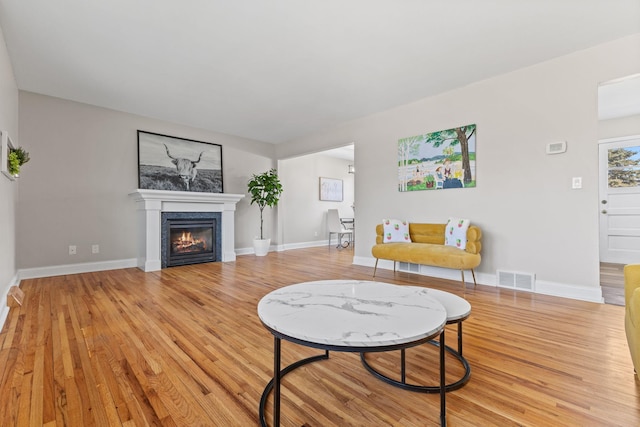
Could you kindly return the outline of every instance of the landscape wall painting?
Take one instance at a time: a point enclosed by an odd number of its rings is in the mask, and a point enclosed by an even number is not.
[[[146,132],[138,130],[138,147],[139,189],[145,189],[218,193],[223,193],[222,158],[222,149],[220,145]]]
[[[455,128],[399,139],[398,144],[398,188],[400,192],[424,190],[436,190],[456,188],[468,188],[476,186],[476,125],[472,124]]]

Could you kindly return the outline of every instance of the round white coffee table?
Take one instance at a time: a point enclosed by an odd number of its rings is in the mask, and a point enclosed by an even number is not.
[[[360,353],[399,350],[426,343],[439,335],[440,347],[440,411],[441,425],[446,425],[446,415],[444,365],[445,354],[444,327],[447,321],[447,313],[442,303],[429,294],[429,289],[411,286],[402,286],[370,281],[338,280],[329,280],[302,283],[281,288],[269,293],[261,299],[258,305],[258,314],[263,324],[274,336],[274,376],[264,389],[259,408],[261,425],[267,426],[264,412],[268,395],[273,389],[274,395],[273,425],[278,427],[280,420],[280,385],[282,377],[293,370],[308,363],[329,358],[329,351],[355,352]],[[281,339],[306,346],[326,350],[323,354],[298,361],[280,370]]]

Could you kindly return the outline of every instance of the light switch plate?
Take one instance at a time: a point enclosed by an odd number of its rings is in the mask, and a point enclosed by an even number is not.
[[[582,187],[582,178],[580,177],[573,177],[572,180],[572,188],[575,189],[581,189]]]

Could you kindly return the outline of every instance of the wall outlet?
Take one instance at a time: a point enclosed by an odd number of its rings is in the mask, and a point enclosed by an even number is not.
[[[69,248],[69,255],[75,255],[77,252],[77,247],[74,245],[70,245]]]
[[[92,254],[98,254],[99,252],[99,246],[98,244],[94,244],[93,246],[92,244]]]

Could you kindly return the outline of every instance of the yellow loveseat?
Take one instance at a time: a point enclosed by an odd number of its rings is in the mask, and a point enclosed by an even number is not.
[[[396,262],[402,262],[461,270],[463,287],[464,285],[464,270],[471,270],[475,287],[476,283],[474,270],[481,262],[480,252],[482,247],[481,241],[482,233],[479,227],[472,225],[467,229],[467,242],[464,250],[451,246],[445,246],[445,230],[446,224],[409,223],[410,243],[383,243],[384,228],[382,224],[376,225],[376,245],[372,247],[372,254],[376,259],[373,276],[375,276],[379,259],[394,260],[394,273],[396,268]]]
[[[625,329],[632,360],[636,374],[640,369],[640,264],[631,264],[624,267],[625,301]]]

